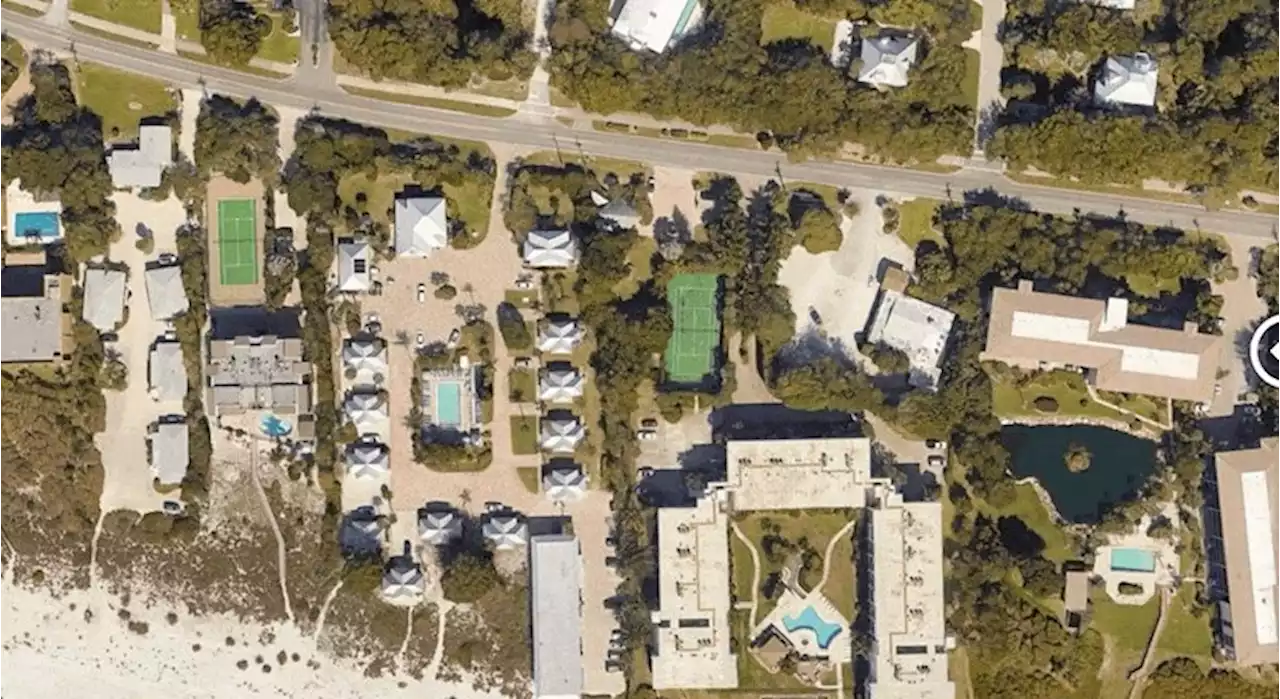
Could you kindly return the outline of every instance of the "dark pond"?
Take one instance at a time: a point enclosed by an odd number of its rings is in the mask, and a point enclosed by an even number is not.
[[[1011,425],[1002,429],[1002,440],[1012,455],[1012,471],[1018,478],[1034,476],[1047,491],[1062,517],[1073,523],[1094,523],[1110,505],[1121,500],[1141,486],[1155,469],[1156,443],[1107,428],[1091,426],[1033,426]],[[1087,470],[1076,472],[1068,470],[1064,456],[1072,443],[1083,445],[1092,456]]]

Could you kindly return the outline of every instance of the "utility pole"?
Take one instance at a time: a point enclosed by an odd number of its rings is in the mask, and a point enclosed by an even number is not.
[[[784,177],[783,177],[780,165],[780,161],[775,161],[775,172],[778,180],[784,192],[788,191],[787,190]]]
[[[553,132],[551,135],[556,153],[557,159],[561,167],[564,167],[564,162],[559,143],[558,139]]]

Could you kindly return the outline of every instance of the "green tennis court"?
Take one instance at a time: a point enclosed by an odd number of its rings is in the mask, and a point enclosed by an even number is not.
[[[256,253],[256,202],[252,199],[224,199],[217,202],[217,221],[220,282],[224,285],[245,285],[257,283],[259,271]]]
[[[710,274],[682,274],[674,276],[668,285],[667,295],[672,311],[674,329],[665,356],[667,378],[674,383],[699,383],[713,371],[717,349],[720,344],[720,330],[717,304],[718,276]]]

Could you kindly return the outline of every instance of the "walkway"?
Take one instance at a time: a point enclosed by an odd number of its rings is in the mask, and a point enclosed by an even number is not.
[[[830,573],[833,552],[837,544],[841,541],[842,537],[848,536],[855,524],[855,520],[851,520],[835,534],[832,536],[827,545],[824,554],[822,578],[815,589],[820,591],[824,588]]]
[[[1145,678],[1150,669],[1155,657],[1159,639],[1168,616],[1168,608],[1173,597],[1173,589],[1169,586],[1161,586],[1160,590],[1161,594],[1159,612],[1156,624],[1149,638],[1148,643],[1144,651],[1141,664],[1129,674],[1129,679],[1132,683],[1128,699],[1140,699]]]
[[[753,568],[751,589],[753,594],[750,603],[750,628],[754,629],[757,624],[758,600],[758,594],[760,587],[760,578],[761,566],[758,553],[755,547],[748,537],[743,533],[736,522],[729,522],[734,534],[747,548],[751,556]],[[824,571],[824,582],[825,580],[825,569]]]
[[[979,32],[977,49],[980,55],[980,66],[976,112],[973,157],[977,159],[985,159],[984,146],[993,134],[998,116],[1004,103],[1000,88],[1001,84],[1000,76],[1003,65],[1003,47],[999,39],[999,31],[1006,12],[1006,0],[979,0],[982,10],[982,24]]]

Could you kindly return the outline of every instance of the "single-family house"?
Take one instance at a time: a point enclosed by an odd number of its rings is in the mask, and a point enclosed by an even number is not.
[[[554,354],[567,355],[572,353],[581,341],[583,336],[582,329],[576,320],[562,315],[554,315],[549,317],[540,324],[537,345],[539,351],[544,354]]]
[[[546,269],[567,268],[576,264],[578,257],[578,248],[576,240],[568,230],[538,230],[529,232],[523,245],[523,258],[526,266],[537,269]]]
[[[911,36],[886,35],[864,38],[861,43],[860,65],[857,79],[861,82],[880,87],[905,87],[908,83],[908,73],[917,60],[919,48],[919,39]]]
[[[575,501],[585,498],[587,487],[587,476],[584,470],[575,464],[573,467],[563,466],[552,467],[543,478],[543,491],[550,500],[558,502]]]
[[[539,381],[538,401],[545,403],[571,403],[583,395],[585,384],[585,379],[582,373],[567,363],[556,363],[543,370]]]
[[[156,424],[150,436],[150,460],[152,472],[161,485],[168,486],[181,484],[187,472],[189,461],[188,427],[184,421],[167,420]]]
[[[146,188],[159,187],[164,170],[173,163],[173,145],[172,128],[165,124],[142,124],[139,129],[139,136],[137,144],[128,146],[118,146],[112,149],[107,157],[108,167],[114,186],[121,189],[139,187]],[[122,95],[117,99],[125,99]]]
[[[543,450],[554,453],[567,454],[572,454],[585,437],[585,428],[578,418],[571,416],[562,417],[544,417],[540,422],[540,445]]]
[[[343,292],[350,293],[363,293],[369,291],[372,285],[370,250],[369,244],[364,241],[352,241],[339,244],[337,253],[338,275],[338,289]]]
[[[93,267],[85,271],[82,315],[85,321],[103,333],[114,332],[117,325],[123,321],[126,296],[127,274],[121,270]]]
[[[403,196],[396,199],[394,207],[394,248],[397,256],[424,257],[448,245],[448,225],[446,200],[438,196]]]
[[[362,441],[352,445],[347,449],[345,457],[345,465],[347,475],[356,479],[369,480],[387,477],[389,470],[388,450],[382,445],[371,441]]]
[[[350,392],[344,404],[344,413],[348,421],[355,426],[357,434],[363,437],[368,435],[383,436],[389,423],[389,409],[384,395],[379,392]]]
[[[151,349],[148,367],[150,393],[155,400],[166,402],[184,400],[187,392],[187,375],[185,363],[180,343],[176,341],[160,340]]]
[[[463,533],[463,523],[461,518],[454,510],[442,509],[422,508],[418,514],[418,533],[424,543],[435,546],[446,546],[460,538]]]
[[[384,600],[390,603],[410,605],[415,603],[421,598],[425,591],[425,581],[420,565],[407,555],[400,555],[390,559],[385,567],[381,585],[381,594]]]
[[[523,516],[517,513],[505,512],[489,516],[482,526],[482,534],[493,548],[499,550],[506,550],[524,546],[528,541],[529,534],[527,522]]]
[[[1095,81],[1093,94],[1096,102],[1103,104],[1154,107],[1156,103],[1158,76],[1158,67],[1155,60],[1148,54],[1139,52],[1130,56],[1111,56],[1106,59]]]
[[[149,266],[144,273],[144,284],[147,292],[150,311],[153,319],[159,321],[168,320],[188,310],[188,301],[182,280],[180,264],[167,264],[165,265]]]

